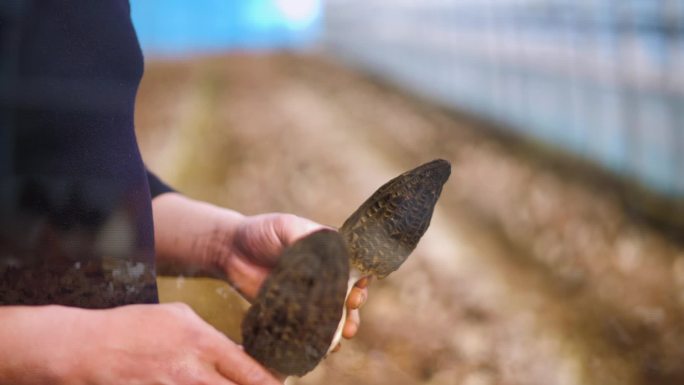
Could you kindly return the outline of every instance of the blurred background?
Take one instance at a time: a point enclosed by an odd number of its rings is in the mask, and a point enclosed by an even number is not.
[[[453,172],[435,212],[432,225],[411,258],[394,275],[373,283],[358,337],[295,384],[631,385],[684,384],[684,73],[684,0],[231,0],[131,0],[133,17],[146,57],[146,71],[138,98],[136,121],[140,144],[148,166],[185,194],[251,214],[269,211],[290,212],[338,227],[379,185],[409,168],[438,157],[452,160]],[[239,323],[248,305],[223,282],[185,277],[160,277],[161,300],[185,300],[217,328],[239,341]]]

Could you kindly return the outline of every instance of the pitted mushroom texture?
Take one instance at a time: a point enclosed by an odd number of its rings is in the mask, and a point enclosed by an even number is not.
[[[371,274],[383,278],[400,267],[414,249],[429,226],[434,208],[444,184],[450,175],[451,168],[449,162],[439,159],[420,166],[393,179],[381,187],[347,219],[340,230],[347,242],[352,265],[365,275]]]
[[[325,355],[327,351],[343,312],[349,274],[349,259],[344,241],[338,232],[330,230],[322,230],[303,238],[285,250],[278,263],[260,289],[257,299],[248,312],[242,324],[243,345],[248,353],[266,367],[288,375],[302,375],[313,369]]]
[[[340,324],[347,292],[351,265],[363,275],[374,275],[381,279],[399,268],[413,250],[429,226],[434,208],[444,184],[450,175],[451,167],[448,161],[438,159],[401,174],[381,187],[346,220],[339,232],[324,230],[309,235],[285,250],[278,263],[263,285],[254,304],[248,312],[242,324],[243,344],[247,352],[266,367],[285,375],[303,375],[314,368],[324,358]]]

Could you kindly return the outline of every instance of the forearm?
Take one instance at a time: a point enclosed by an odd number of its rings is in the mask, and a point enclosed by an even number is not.
[[[284,248],[303,236],[324,227],[317,223],[291,214],[269,213],[251,216],[244,216],[237,212],[187,198],[177,193],[166,193],[153,198],[153,206],[158,273],[163,274],[176,275],[180,274],[215,277],[227,280],[247,298],[253,298],[264,279],[276,263]]]
[[[61,384],[66,377],[70,366],[70,356],[64,353],[63,347],[69,343],[75,322],[83,310],[58,306],[39,306],[35,307],[19,306],[1,306],[0,311],[0,368],[0,384],[26,385],[41,384]]]
[[[240,213],[188,198],[177,193],[165,193],[152,199],[155,232],[155,243],[158,272],[163,275],[175,275],[179,274],[225,278],[225,267],[230,248],[226,245],[232,245],[235,232],[239,222],[245,217]]]

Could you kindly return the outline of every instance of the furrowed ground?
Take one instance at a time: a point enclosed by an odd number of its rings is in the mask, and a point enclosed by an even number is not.
[[[452,160],[453,173],[443,192],[430,228],[411,258],[394,275],[372,284],[370,298],[363,310],[360,334],[306,377],[291,381],[295,384],[564,385],[651,385],[684,383],[684,248],[627,215],[614,192],[557,169],[542,157],[530,156],[519,145],[444,111],[317,56],[276,55],[240,55],[148,64],[138,99],[136,122],[140,144],[148,166],[183,193],[249,214],[273,211],[290,212],[336,227],[381,184],[403,171],[438,157]],[[247,306],[226,284],[209,280],[170,277],[160,279],[161,300],[187,300],[207,320],[234,339],[239,339],[239,322]]]

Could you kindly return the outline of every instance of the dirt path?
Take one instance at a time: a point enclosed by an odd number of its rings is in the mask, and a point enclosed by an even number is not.
[[[407,168],[440,156],[453,161],[455,171],[443,194],[431,228],[409,261],[390,278],[374,283],[359,337],[297,384],[563,384],[684,384],[682,305],[684,290],[684,251],[652,231],[629,221],[608,193],[561,176],[549,168],[504,147],[501,142],[436,109],[399,95],[344,69],[315,58],[282,56],[236,56],[185,63],[156,63],[148,67],[138,104],[139,137],[148,165],[186,194],[248,213],[271,211],[291,212],[336,226],[378,186]],[[161,282],[164,299],[204,300],[195,306],[209,320],[233,337],[244,305],[224,286],[168,278]]]

